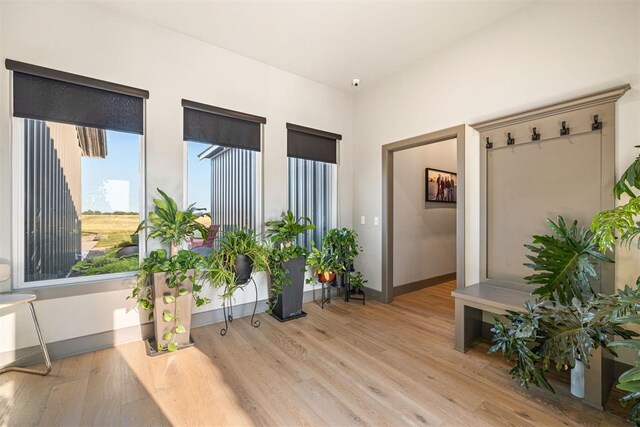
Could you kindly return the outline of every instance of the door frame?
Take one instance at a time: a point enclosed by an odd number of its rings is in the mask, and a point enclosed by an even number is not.
[[[382,281],[382,302],[391,303],[393,299],[393,220],[394,217],[393,200],[394,153],[421,146],[453,139],[457,139],[457,167],[458,187],[456,209],[456,288],[464,288],[465,273],[465,139],[466,125],[457,126],[387,144],[382,146]]]

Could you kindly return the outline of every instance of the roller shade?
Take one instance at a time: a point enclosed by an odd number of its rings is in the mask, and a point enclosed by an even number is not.
[[[341,140],[341,135],[287,123],[287,156],[297,158],[337,164],[337,140]]]
[[[188,141],[202,142],[226,147],[246,149],[254,151],[260,151],[261,145],[261,132],[260,125],[266,123],[266,118],[198,103],[192,101],[182,100],[184,120],[183,133],[183,140]]]
[[[148,98],[148,92],[138,89],[28,64],[7,60],[6,68],[13,71],[13,116],[18,117],[52,121],[101,129],[108,129],[140,134],[144,132],[144,98]]]

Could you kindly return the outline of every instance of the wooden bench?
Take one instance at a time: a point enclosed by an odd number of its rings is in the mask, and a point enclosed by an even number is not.
[[[490,280],[453,291],[452,295],[455,300],[455,337],[454,348],[461,352],[466,352],[468,346],[476,339],[482,335],[482,329],[483,311],[501,315],[507,314],[507,311],[525,312],[524,301],[532,301],[536,298],[530,294],[532,287],[528,286]],[[599,348],[591,356],[591,368],[585,370],[585,396],[582,401],[590,406],[603,409],[606,404],[614,380],[613,369],[613,360]]]

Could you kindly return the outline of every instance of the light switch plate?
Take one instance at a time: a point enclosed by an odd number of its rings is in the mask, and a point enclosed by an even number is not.
[[[363,226],[366,222],[365,216],[361,216],[360,221],[360,222]]]
[[[379,219],[378,217],[374,217],[374,224],[375,226],[379,225]]]

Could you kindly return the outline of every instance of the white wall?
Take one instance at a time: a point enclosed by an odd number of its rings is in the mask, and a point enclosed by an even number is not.
[[[640,142],[640,3],[635,1],[615,2],[569,2],[535,2],[445,49],[435,55],[391,76],[356,95],[354,128],[355,144],[354,157],[358,159],[358,169],[354,177],[354,217],[381,215],[381,145],[464,123],[469,124],[626,83],[634,88],[617,103],[617,169],[620,174],[639,152],[632,147]],[[465,168],[466,205],[465,232],[466,247],[465,276],[467,285],[477,281],[479,276],[479,159],[480,145],[477,134],[471,128],[467,132]],[[373,289],[381,290],[381,227],[357,224],[356,228],[365,250],[358,263]],[[618,286],[635,280],[639,257],[637,251],[632,255],[619,255],[617,267]]]
[[[393,181],[394,225],[393,232],[394,258],[393,281],[394,287],[455,272],[456,268],[456,204],[425,202],[425,167],[453,172],[457,171],[457,140],[453,139],[410,149],[394,153]]]
[[[148,23],[112,13],[85,2],[0,2],[0,48],[3,57],[150,90],[146,113],[147,210],[151,208],[155,187],[162,188],[177,200],[183,200],[183,184],[182,98],[267,117],[264,135],[264,206],[266,219],[272,219],[286,209],[286,121],[342,134],[340,176],[340,208],[341,224],[350,228],[352,215],[352,95],[300,77]],[[44,334],[49,342],[138,325],[141,319],[125,298],[129,292],[124,290],[36,302],[36,306]],[[3,68],[0,75],[0,257],[9,257],[11,253],[11,181],[9,97],[10,89],[10,73]],[[0,324],[0,353],[36,343],[27,314],[22,309],[17,317],[4,311]],[[264,278],[259,282],[261,298],[266,298],[266,284]],[[253,293],[248,291],[238,298],[239,303],[251,298]],[[203,310],[220,307],[217,300]],[[1,289],[8,290],[8,282]]]

